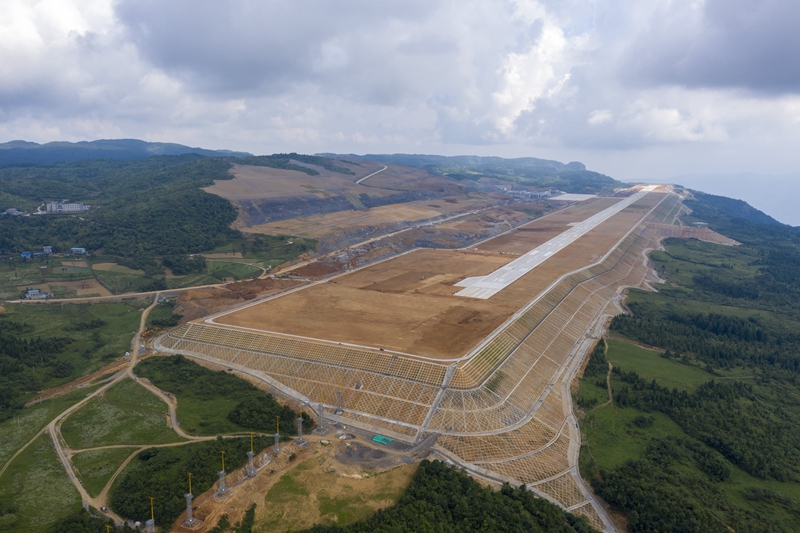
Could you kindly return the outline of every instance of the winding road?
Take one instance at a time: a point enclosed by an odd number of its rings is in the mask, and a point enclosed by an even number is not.
[[[200,437],[187,434],[180,428],[176,412],[177,402],[173,397],[153,385],[147,380],[138,378],[134,373],[134,369],[139,360],[139,353],[141,345],[141,339],[149,313],[157,304],[160,293],[154,293],[151,305],[142,311],[139,328],[131,342],[131,359],[126,369],[117,373],[102,386],[59,414],[46,426],[37,433],[9,459],[0,471],[0,477],[17,457],[44,433],[49,434],[56,453],[71,482],[81,496],[83,506],[87,508],[92,507],[99,509],[107,507],[109,490],[120,473],[137,454],[146,448],[179,446],[194,442],[210,440],[216,437]],[[110,388],[124,379],[132,379],[162,400],[168,406],[170,426],[185,441],[158,445],[146,444],[129,444],[100,446],[92,448],[77,450],[69,449],[61,435],[61,425],[73,413],[95,398],[102,395]],[[91,497],[81,483],[71,460],[75,454],[87,451],[111,448],[128,448],[135,449],[130,455],[118,468],[97,497]],[[124,522],[121,517],[109,509],[106,515],[117,523]]]
[[[354,183],[359,184],[360,184],[367,179],[386,170],[387,170],[388,166],[384,165],[381,169],[370,174],[362,178],[361,178]]]

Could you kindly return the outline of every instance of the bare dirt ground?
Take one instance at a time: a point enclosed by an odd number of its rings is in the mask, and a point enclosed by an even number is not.
[[[87,262],[82,260],[80,261],[62,261],[62,266],[75,267],[87,267],[89,266]]]
[[[403,222],[429,219],[460,211],[466,211],[486,206],[495,202],[479,199],[452,198],[453,202],[438,200],[427,200],[381,206],[364,211],[351,210],[328,214],[279,221],[242,229],[247,233],[260,233],[276,235],[284,234],[318,238],[334,232],[340,232],[362,227],[396,224]]]
[[[218,310],[262,296],[296,286],[300,282],[295,280],[275,279],[271,278],[263,279],[256,279],[237,282],[228,284],[223,287],[203,289],[194,289],[183,292],[177,299],[175,312],[182,315],[181,323],[204,316]]]
[[[376,175],[363,184],[354,183],[360,178],[380,169],[383,165],[370,162],[362,162],[359,166],[336,162],[355,173],[350,175],[329,171],[321,167],[305,165],[319,172],[315,177],[298,171],[246,165],[234,165],[230,172],[236,177],[231,180],[217,180],[214,185],[204,188],[205,191],[233,200],[285,197],[311,195],[323,198],[333,195],[346,194],[350,195],[363,193],[385,195],[400,191],[438,191],[445,187],[450,191],[456,192],[460,189],[454,182],[434,176],[423,170],[391,165],[386,170]]]
[[[324,437],[310,436],[310,446],[298,448],[284,442],[284,450],[260,471],[256,478],[245,481],[233,489],[233,496],[225,502],[217,502],[212,497],[215,487],[194,499],[199,504],[193,515],[205,521],[196,531],[201,533],[214,528],[224,513],[231,524],[241,521],[247,509],[256,504],[256,521],[260,532],[269,533],[304,529],[319,523],[350,523],[394,504],[411,481],[419,466],[412,459],[354,440],[342,442],[332,433]],[[169,530],[174,532],[187,531],[179,525],[185,520],[185,512]],[[365,456],[351,459],[350,449],[366,449]],[[376,460],[369,457],[374,454],[384,457],[384,464],[379,466]],[[237,478],[238,472],[229,474],[229,478]],[[271,453],[273,448],[268,448],[261,453]]]
[[[616,203],[618,199],[610,199],[591,200],[577,204],[566,210],[550,214],[546,219],[521,226],[514,231],[497,237],[479,245],[477,248],[482,251],[501,252],[522,255],[570,228],[569,224],[576,221],[585,219]]]
[[[317,225],[334,226],[350,217],[316,220],[318,213],[338,213],[350,211],[368,212],[369,207],[375,209],[384,204],[404,204],[409,205],[420,200],[437,199],[429,204],[446,204],[457,199],[466,200],[463,187],[456,182],[432,175],[423,170],[391,166],[360,184],[356,183],[361,178],[381,169],[383,165],[367,162],[356,165],[343,162],[336,163],[350,169],[354,174],[350,175],[333,172],[310,165],[302,165],[318,171],[319,175],[311,176],[299,171],[244,165],[234,165],[230,172],[235,176],[233,180],[219,180],[203,190],[233,200],[240,214],[232,226],[237,229],[254,228],[251,232],[298,234],[298,230],[307,231]],[[401,208],[397,205],[393,209],[374,211],[376,224],[387,224],[380,219],[392,220],[401,217],[425,217],[421,203],[414,213],[392,213]],[[273,227],[274,222],[295,218],[293,223]],[[361,222],[371,225],[368,217]],[[453,196],[440,202],[439,198]],[[428,206],[427,211],[437,209]],[[420,218],[406,218],[414,221]],[[449,208],[440,208],[447,212]]]
[[[502,236],[479,245],[477,251],[418,250],[282,297],[216,318],[217,323],[374,347],[437,358],[461,357],[509,317],[563,274],[594,263],[640,220],[647,210],[661,200],[662,194],[650,194],[643,200],[614,216],[493,297],[487,300],[455,297],[455,283],[466,277],[486,275],[514,259],[521,249],[513,238]],[[528,231],[515,231],[508,235],[517,236],[531,248],[563,224],[583,220],[604,207],[601,200],[587,206],[579,205],[558,214],[561,218],[554,229],[549,217],[527,224]]]
[[[217,180],[214,185],[203,189],[207,192],[234,200],[299,196],[312,194],[321,198],[335,194],[356,194],[373,192],[369,187],[354,184],[360,175],[380,169],[383,165],[369,164],[361,167],[342,165],[351,169],[356,175],[348,175],[329,171],[319,167],[311,167],[321,173],[316,176],[310,176],[304,172],[247,165],[234,165],[230,172],[236,177],[231,180]]]
[[[20,292],[31,289],[37,289],[44,293],[48,293],[51,292],[50,284],[43,284],[29,285],[21,286],[17,286],[17,288]],[[54,283],[57,285],[59,283]]]

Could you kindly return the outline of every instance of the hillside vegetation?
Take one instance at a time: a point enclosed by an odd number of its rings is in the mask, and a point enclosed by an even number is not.
[[[143,270],[152,284],[139,290],[167,289],[163,279],[163,266],[154,259],[160,258],[189,272],[198,267],[187,263],[187,255],[233,246],[260,255],[269,255],[273,250],[280,259],[286,255],[281,237],[263,236],[251,239],[230,228],[238,213],[229,201],[201,190],[215,181],[230,179],[231,158],[210,158],[192,154],[176,156],[158,156],[136,161],[90,160],[43,166],[0,168],[1,209],[12,207],[32,211],[47,201],[67,199],[93,205],[90,212],[72,216],[0,216],[0,253],[14,256],[22,251],[41,250],[42,246],[52,246],[57,253],[73,247],[84,247],[93,252],[101,251],[106,260],[132,269]],[[273,156],[237,158],[236,162],[302,171],[310,175],[319,174],[315,169],[289,162],[295,160],[345,173],[349,171],[324,158],[294,154],[278,154]],[[299,242],[300,253],[309,249],[313,242]],[[157,277],[161,284],[153,284]]]
[[[281,418],[281,433],[285,435],[296,435],[296,413],[288,407],[280,405],[274,398],[238,376],[222,371],[212,371],[182,356],[178,356],[148,358],[137,366],[137,374],[148,379],[156,386],[175,395],[179,401],[177,413],[181,427],[190,433],[200,435],[253,431],[275,432],[276,416]],[[304,412],[303,425],[306,432],[313,430],[313,420]]]
[[[596,350],[583,378],[577,401],[589,413],[584,424],[586,436],[580,467],[598,494],[627,516],[629,531],[722,532],[787,532],[800,530],[800,420],[800,313],[797,303],[800,292],[800,237],[796,229],[782,225],[741,202],[697,193],[687,204],[694,210],[690,220],[704,220],[714,229],[744,244],[735,248],[692,241],[666,240],[666,251],[650,254],[661,277],[669,281],[653,293],[632,290],[627,300],[632,315],[616,317],[611,324],[612,334],[659,348],[654,352],[611,339],[608,351]],[[615,366],[610,378],[613,404],[596,408],[607,395],[605,384],[606,358]]]
[[[66,310],[55,306],[12,306],[0,315],[0,421],[15,416],[27,400],[40,390],[61,385],[119,358],[130,348],[130,342],[138,326],[140,317],[140,310],[127,304],[70,305]]]
[[[244,152],[235,152],[228,150],[210,150],[171,143],[149,142],[133,139],[115,139],[73,143],[69,142],[53,142],[42,144],[17,140],[0,144],[0,167],[40,165],[91,159],[122,160],[138,160],[160,155],[181,155],[190,153],[212,157],[232,156],[238,157],[251,155]]]

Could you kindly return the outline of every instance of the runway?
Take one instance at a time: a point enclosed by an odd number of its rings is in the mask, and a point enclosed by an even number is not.
[[[634,203],[656,188],[656,186],[651,185],[645,187],[639,192],[581,222],[508,264],[485,276],[470,277],[458,282],[456,286],[465,287],[454,295],[458,296],[483,299],[490,298],[538,266],[556,253],[560,251],[611,217]]]

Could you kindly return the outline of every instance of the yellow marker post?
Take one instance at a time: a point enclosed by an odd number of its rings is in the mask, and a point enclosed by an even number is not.
[[[150,497],[151,511],[151,520],[154,520],[154,497]]]
[[[280,416],[276,416],[276,434],[279,434],[280,432],[279,428],[280,420]]]
[[[106,525],[106,533],[110,533],[111,526],[107,524]]]
[[[250,435],[251,439],[251,450],[249,451],[253,452],[254,450],[254,446],[253,441],[254,437],[254,433],[251,432]]]
[[[190,471],[188,474],[188,491],[191,495],[192,491],[192,483],[191,485],[192,479],[192,474]]]
[[[225,450],[221,451],[222,459],[222,471],[225,471],[225,465],[224,461],[225,455]]]

